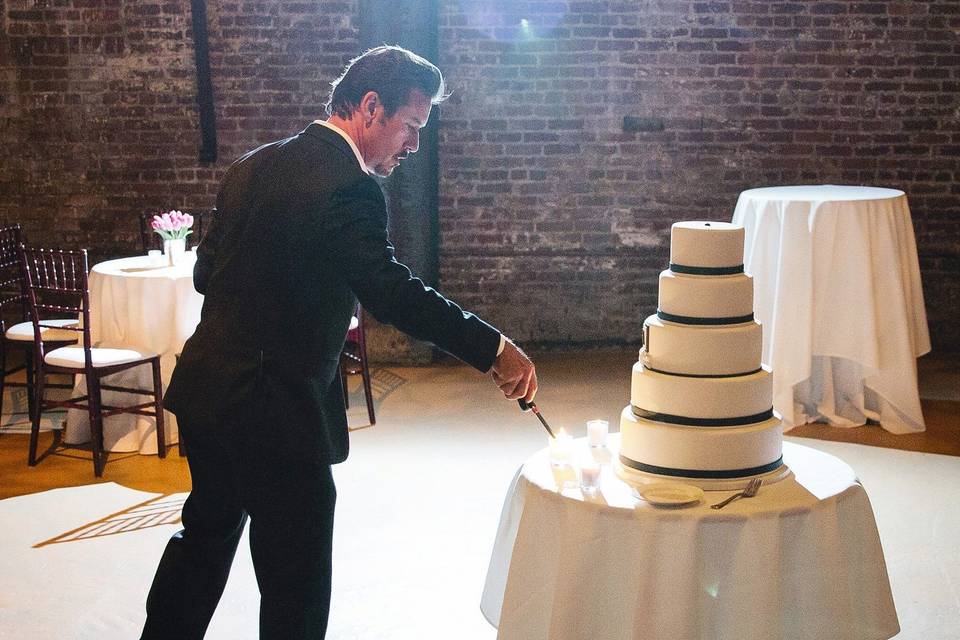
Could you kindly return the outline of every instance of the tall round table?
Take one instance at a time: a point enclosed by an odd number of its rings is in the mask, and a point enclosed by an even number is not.
[[[192,275],[196,257],[195,252],[186,252],[178,265],[168,266],[164,263],[156,264],[146,255],[107,261],[93,266],[89,274],[91,337],[94,343],[130,346],[155,352],[161,355],[161,371],[164,388],[168,384],[176,363],[176,356],[199,322],[204,297],[193,289]],[[143,454],[157,454],[155,420],[147,416],[121,414],[104,418],[104,445],[106,450],[122,452],[137,451]],[[90,440],[89,415],[84,411],[71,409],[68,413],[64,437],[66,443],[82,443]],[[147,389],[152,387],[151,369],[145,365],[107,377],[113,384]],[[106,404],[134,404],[147,401],[148,397],[104,391]],[[169,445],[178,441],[178,434],[175,415],[165,412],[165,434]],[[86,387],[82,376],[78,376],[75,394],[86,394]]]
[[[869,187],[823,185],[759,188],[741,192],[732,220],[745,228],[744,267],[754,280],[756,317],[763,326],[763,361],[773,369],[773,407],[781,414],[786,428],[823,419],[836,426],[855,426],[876,419],[884,429],[898,434],[925,430],[917,385],[916,358],[931,350],[920,277],[917,250],[906,195],[900,190]]]
[[[602,469],[600,492],[591,498],[579,491],[571,472],[551,467],[548,450],[539,451],[524,463],[510,488],[503,509],[481,603],[482,612],[498,630],[498,640],[673,640],[690,638],[884,640],[900,632],[874,516],[866,493],[849,466],[835,457],[804,446],[784,442],[783,454],[792,474],[777,483],[762,486],[757,497],[738,500],[717,511],[708,506],[733,493],[710,490],[698,504],[682,507],[657,507],[639,499],[608,465]],[[618,436],[611,436],[607,458],[617,460]],[[587,451],[585,438],[574,443],[583,452]]]

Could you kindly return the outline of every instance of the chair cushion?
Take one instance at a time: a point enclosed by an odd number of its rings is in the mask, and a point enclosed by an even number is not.
[[[154,357],[158,354],[148,351],[142,351],[120,347],[92,347],[91,352],[91,358],[94,367],[106,367]],[[85,364],[84,350],[82,346],[67,346],[52,350],[46,354],[44,361],[50,365],[71,368],[83,368]]]
[[[28,321],[16,324],[7,329],[5,336],[8,340],[33,342],[34,338],[34,332],[33,323]],[[52,342],[61,341],[75,342],[83,337],[80,332],[41,327],[40,330],[43,340]],[[75,319],[43,319],[40,324],[62,327],[70,326],[78,328],[79,322]]]

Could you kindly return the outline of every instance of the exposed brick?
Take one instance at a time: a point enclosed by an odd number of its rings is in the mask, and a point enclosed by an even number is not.
[[[954,113],[960,105],[955,47],[948,46],[954,5],[941,2],[816,2],[731,2],[655,3],[656,9],[636,22],[641,10],[628,3],[585,3],[569,39],[554,38],[550,56],[538,59],[538,66],[554,65],[555,76],[541,69],[535,87],[524,89],[523,104],[560,104],[584,115],[583,130],[555,130],[559,137],[524,135],[524,144],[506,149],[525,168],[508,176],[532,202],[518,205],[515,192],[497,195],[490,213],[503,220],[516,220],[523,206],[543,252],[564,248],[573,255],[662,256],[670,223],[693,218],[729,219],[739,191],[764,184],[853,182],[902,188],[908,193],[923,266],[925,290],[935,349],[960,349],[960,330],[947,321],[948,314],[930,309],[947,307],[958,313],[956,300],[943,297],[943,281],[960,276],[956,270],[929,267],[923,256],[960,254],[960,191],[956,159],[960,145],[960,125]],[[476,299],[480,310],[522,340],[557,343],[565,333],[557,324],[530,323],[523,305],[509,307],[516,278],[545,270],[524,250],[500,249],[507,255],[484,274],[491,298]],[[457,235],[443,235],[442,285],[446,291],[472,292],[471,270],[489,250],[470,229],[478,219],[461,201],[473,197],[462,176],[443,176],[440,192],[463,193],[443,201],[440,216]],[[622,276],[631,286],[615,290],[599,287],[585,299],[602,314],[602,321],[577,329],[579,342],[615,342],[637,326],[637,308],[656,297],[655,269],[646,282],[632,271]],[[444,117],[468,118],[475,112],[512,119],[502,104],[513,104],[509,88],[492,92],[474,83],[450,54],[442,53],[441,63],[465,99],[444,107]],[[665,132],[624,134],[618,130],[625,116],[646,118],[666,116]],[[501,160],[468,147],[453,149],[441,138],[442,163],[466,153],[479,167],[492,168]],[[484,44],[486,30],[479,28],[472,40],[441,28],[441,51]],[[567,79],[582,77],[587,69],[605,83],[579,91],[561,89]],[[624,228],[626,221],[635,227],[629,248],[604,231]],[[464,4],[446,0],[441,13],[455,18],[469,13]],[[561,306],[543,292],[532,293],[541,308],[557,314]],[[580,220],[581,238],[570,237],[569,216]],[[629,51],[615,51],[611,41],[633,41]],[[601,26],[629,23],[636,27],[606,31]],[[596,274],[586,273],[583,282],[605,282]],[[577,203],[573,213],[561,213],[570,201]],[[916,163],[930,163],[922,172]]]
[[[440,107],[441,289],[527,344],[636,344],[644,315],[656,307],[657,274],[667,261],[669,225],[678,219],[729,219],[740,190],[765,184],[858,183],[902,188],[910,199],[934,349],[960,350],[960,168],[960,76],[956,40],[960,3],[922,0],[631,1],[589,0],[523,3],[522,14],[472,10],[481,3],[440,0],[440,61],[454,96]],[[288,136],[321,114],[328,83],[357,52],[357,0],[286,1],[281,3],[207,3],[220,158],[213,166],[200,165],[189,3],[185,0],[0,2],[0,114],[7,153],[0,160],[0,219],[23,223],[29,239],[43,244],[88,246],[97,257],[136,251],[136,213],[172,208],[201,209],[211,206],[222,174],[233,158],[262,142]],[[665,122],[664,131],[623,132],[624,116]],[[515,26],[523,16],[540,29],[529,39]]]

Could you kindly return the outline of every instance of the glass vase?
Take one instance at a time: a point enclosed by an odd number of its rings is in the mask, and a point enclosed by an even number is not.
[[[185,251],[186,240],[184,237],[179,239],[165,239],[163,244],[164,250],[164,254],[167,258],[168,266],[174,266],[182,262]]]

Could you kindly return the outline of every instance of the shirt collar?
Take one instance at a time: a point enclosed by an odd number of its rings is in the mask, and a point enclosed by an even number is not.
[[[326,121],[319,120],[315,120],[314,123],[325,127],[335,132],[345,139],[354,153],[361,168],[365,173],[370,173],[357,146],[353,140],[348,134],[338,127]]]

